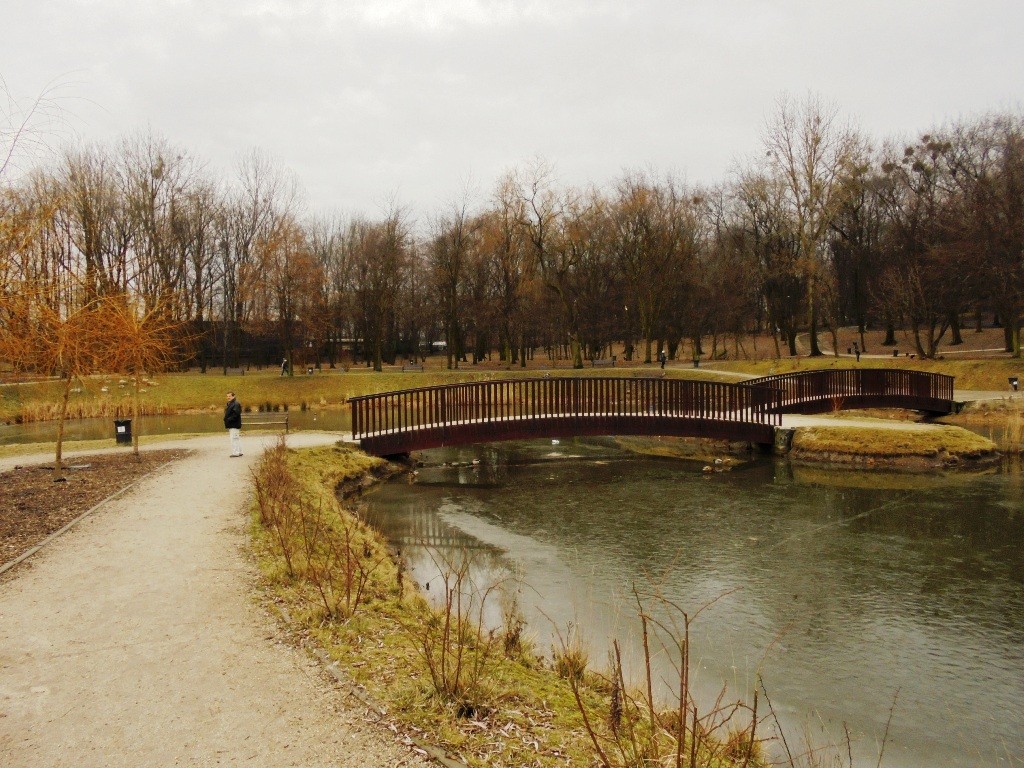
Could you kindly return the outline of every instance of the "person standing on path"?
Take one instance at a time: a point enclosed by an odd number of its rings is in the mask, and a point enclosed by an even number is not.
[[[240,403],[236,400],[234,392],[227,392],[227,402],[224,414],[224,425],[229,431],[231,450],[230,457],[238,457],[242,456],[241,448],[240,433],[242,424],[241,415],[242,411]]]

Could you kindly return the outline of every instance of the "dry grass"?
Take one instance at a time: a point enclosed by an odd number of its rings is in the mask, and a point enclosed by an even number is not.
[[[511,608],[500,631],[484,631],[473,618],[479,616],[480,602],[458,604],[465,572],[456,565],[449,572],[445,599],[438,610],[404,579],[399,561],[387,557],[368,575],[359,609],[346,615],[326,610],[316,584],[302,577],[304,553],[299,526],[282,533],[293,540],[283,545],[273,525],[261,526],[259,508],[254,511],[255,542],[271,599],[287,606],[296,629],[328,651],[355,683],[365,688],[395,719],[458,756],[471,766],[554,766],[595,764],[595,756],[582,713],[594,723],[609,723],[612,707],[611,690],[602,680],[588,673],[573,686],[532,653],[522,639],[522,620]],[[286,452],[288,476],[277,485],[292,486],[332,507],[329,514],[347,517],[356,541],[370,553],[366,559],[375,561],[386,545],[376,533],[358,521],[357,509],[343,508],[333,494],[338,485],[381,470],[381,462],[341,445],[335,447]],[[717,759],[708,766],[744,765],[743,761]],[[270,473],[282,472],[280,464],[266,467]]]
[[[618,641],[613,641],[609,676],[595,676],[609,696],[608,717],[602,721],[595,720],[584,700],[583,693],[587,691],[587,676],[576,660],[564,675],[571,686],[599,765],[608,768],[720,768],[730,766],[749,768],[765,765],[763,744],[756,734],[763,719],[758,716],[758,696],[755,692],[752,705],[727,701],[724,687],[713,704],[702,708],[692,694],[693,672],[690,637],[694,619],[715,600],[689,613],[676,603],[655,594],[643,595],[634,588],[641,629],[644,662],[641,685],[633,686],[624,678]],[[568,636],[560,636],[561,658],[577,660],[578,645],[571,627]],[[654,657],[669,660],[674,672],[665,678],[654,670]],[[667,683],[672,691],[668,708],[663,708],[662,697],[654,694],[656,687]]]
[[[950,457],[975,459],[994,454],[997,446],[991,440],[962,428],[948,425],[938,425],[932,428],[907,430],[884,428],[858,427],[813,427],[797,428],[791,447],[795,456],[816,455],[826,457],[844,456],[866,458],[924,458],[941,460]]]
[[[224,376],[217,372],[168,374],[152,377],[140,392],[141,415],[162,415],[187,412],[218,412],[223,409],[225,391],[234,391],[245,408],[253,410],[285,410],[289,408],[340,408],[354,396],[419,387],[463,382],[539,376],[538,369],[508,370],[478,368],[453,371],[429,369],[421,373],[402,373],[397,368],[379,373],[362,370],[323,372],[308,376],[283,377],[271,371]],[[72,390],[68,411],[71,418],[116,417],[130,410],[130,383],[117,377],[102,376],[85,378]],[[59,381],[0,385],[0,422],[12,423],[47,420],[54,417],[56,403],[60,400]],[[634,376],[634,368],[572,370],[559,368],[558,376]],[[685,377],[693,374],[683,371],[669,371],[672,376]],[[734,380],[728,376],[720,376],[724,380]]]
[[[858,364],[849,358],[837,358],[829,356],[813,358],[802,356],[794,358],[786,357],[776,360],[716,362],[713,366],[715,370],[739,372],[757,376],[833,368],[899,368],[954,376],[956,390],[1004,391],[1010,393],[1008,382],[1009,377],[1019,375],[1024,368],[1024,361],[1009,358],[954,360],[928,360],[904,358],[862,358]]]

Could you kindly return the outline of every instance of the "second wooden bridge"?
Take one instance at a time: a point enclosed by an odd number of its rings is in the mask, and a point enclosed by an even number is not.
[[[771,445],[783,412],[810,413],[862,407],[898,407],[948,414],[953,408],[952,377],[895,369],[852,369],[815,371],[768,377],[737,384],[661,378],[583,377],[559,378],[551,377],[472,382],[419,388],[351,398],[353,436],[367,452],[382,456],[444,446],[508,440],[604,435],[694,436]]]

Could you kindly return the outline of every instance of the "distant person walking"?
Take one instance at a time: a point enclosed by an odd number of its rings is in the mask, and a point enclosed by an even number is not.
[[[235,397],[235,392],[227,392],[227,401],[224,414],[224,425],[229,432],[231,451],[230,457],[238,457],[242,456],[240,436],[242,421],[241,417],[242,409],[240,404]]]
[[[659,354],[659,358],[660,364],[661,369],[665,369],[666,364],[667,360],[667,355],[665,350],[661,350]]]
[[[283,358],[281,366],[281,376],[286,376],[288,373],[288,363],[287,358]]]
[[[859,362],[861,354],[860,348],[857,342],[854,342],[853,347],[854,352],[856,357],[856,361]]]

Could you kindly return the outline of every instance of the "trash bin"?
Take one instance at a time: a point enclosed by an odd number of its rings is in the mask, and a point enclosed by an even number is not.
[[[114,420],[115,430],[115,438],[117,444],[132,444],[132,419]]]

